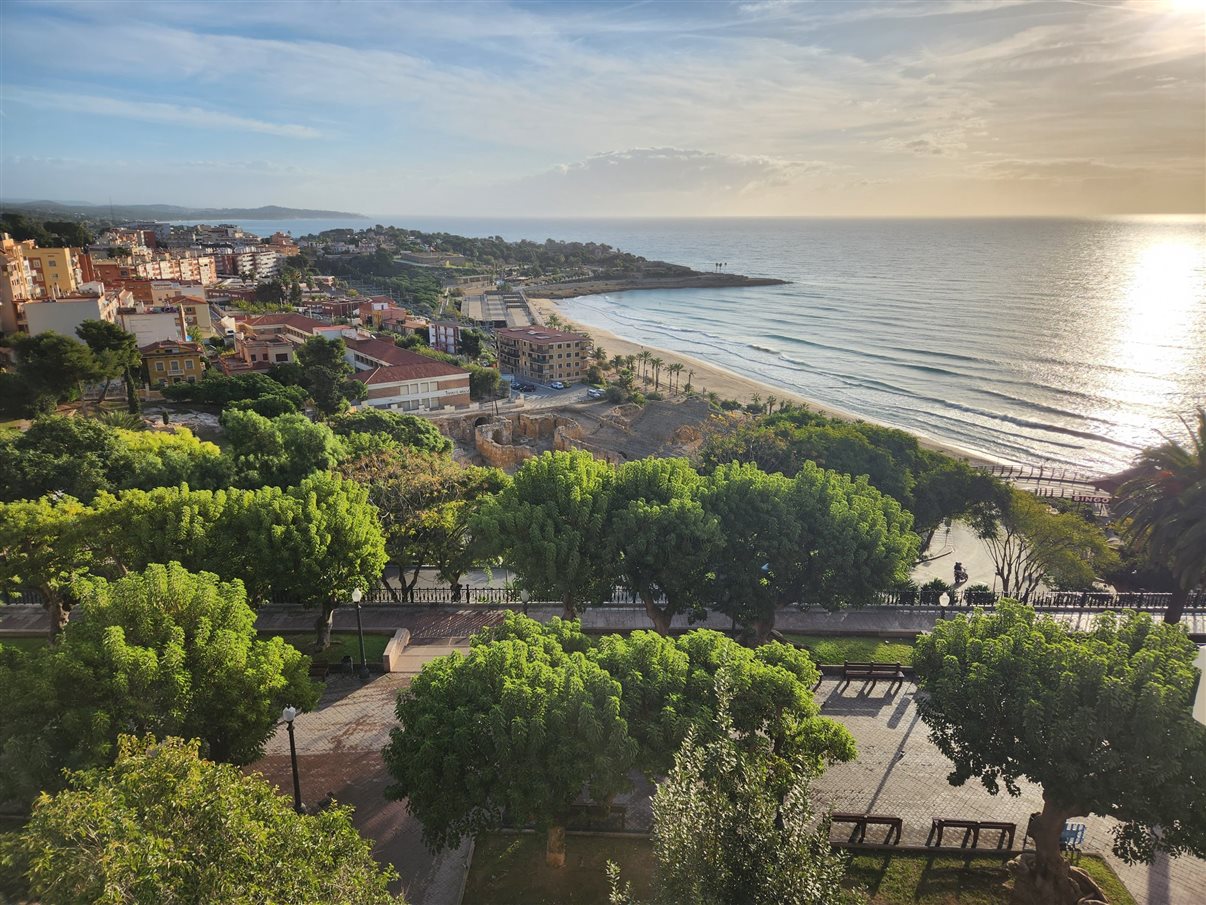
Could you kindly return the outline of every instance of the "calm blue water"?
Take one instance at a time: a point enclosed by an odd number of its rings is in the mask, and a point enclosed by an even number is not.
[[[601,241],[638,254],[708,270],[719,260],[732,272],[790,279],[790,285],[741,289],[631,292],[565,301],[568,316],[636,341],[705,358],[737,372],[832,406],[1008,462],[1060,462],[1092,470],[1116,469],[1163,431],[1181,431],[1175,418],[1206,402],[1206,220],[1151,218],[1087,220],[831,220],[783,219],[662,220],[550,220],[390,217],[383,223],[471,235]],[[242,226],[261,235],[284,229],[298,235],[338,226],[362,228],[373,221],[246,221]]]

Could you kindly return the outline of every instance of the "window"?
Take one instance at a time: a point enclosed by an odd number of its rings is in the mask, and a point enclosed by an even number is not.
[[[51,267],[57,267],[57,262],[54,258],[50,259],[49,258],[48,265]]]
[[[177,374],[181,372],[180,362],[175,360],[170,362],[170,371]]]
[[[276,362],[288,362],[288,353],[276,353]]]
[[[164,363],[161,361],[157,361],[155,364],[155,368],[156,372],[164,372]]]
[[[194,370],[194,361],[190,359],[185,362],[185,370]]]

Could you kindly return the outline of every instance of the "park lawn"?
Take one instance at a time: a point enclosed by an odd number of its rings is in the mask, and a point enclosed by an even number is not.
[[[48,643],[48,637],[43,636],[0,636],[0,645],[24,651],[34,651],[46,647]]]
[[[1012,881],[1002,858],[943,856],[886,852],[859,854],[852,857],[847,873],[847,885],[861,887],[867,892],[869,905],[1007,905],[1011,898]],[[1112,905],[1135,905],[1135,901],[1105,862],[1096,856],[1082,856],[1077,863],[1102,886]]]
[[[330,647],[320,653],[314,653],[315,635],[312,631],[305,633],[292,633],[279,635],[285,641],[311,657],[315,663],[338,664],[344,656],[350,656],[357,665],[360,661],[358,634],[353,632],[336,632],[332,634]],[[371,665],[381,663],[384,650],[392,635],[365,632],[364,637],[366,660]]]
[[[785,638],[806,648],[815,663],[841,665],[844,661],[901,663],[906,666],[911,665],[913,645],[910,641],[900,641],[869,636],[839,635],[833,636],[784,633]]]
[[[652,892],[652,879],[655,861],[648,838],[569,834],[566,838],[566,866],[560,869],[549,868],[545,862],[545,835],[541,833],[504,834],[495,832],[477,838],[462,905],[607,905],[609,894],[606,865],[611,860],[621,868],[621,883],[631,883],[634,896],[647,899]]]

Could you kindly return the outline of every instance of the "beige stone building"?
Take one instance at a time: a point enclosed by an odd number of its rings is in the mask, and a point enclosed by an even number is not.
[[[584,378],[587,369],[591,343],[586,337],[580,334],[534,326],[532,327],[499,329],[494,332],[498,346],[500,370],[520,378],[545,383],[556,381],[575,382]]]

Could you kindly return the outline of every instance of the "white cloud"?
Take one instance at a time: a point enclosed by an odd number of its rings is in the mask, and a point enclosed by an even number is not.
[[[260,133],[290,138],[311,139],[322,137],[318,130],[302,125],[272,122],[235,115],[227,112],[194,106],[153,101],[134,101],[102,96],[48,91],[18,86],[4,86],[4,99],[35,107],[48,107],[75,113],[117,117],[201,129],[211,129]]]

